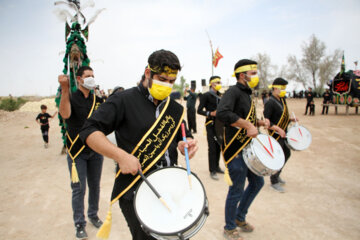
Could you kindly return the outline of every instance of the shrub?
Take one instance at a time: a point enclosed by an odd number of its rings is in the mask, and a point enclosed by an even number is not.
[[[0,109],[7,111],[14,111],[19,109],[22,105],[26,103],[26,100],[21,98],[16,98],[11,97],[7,98],[3,98],[0,103]]]

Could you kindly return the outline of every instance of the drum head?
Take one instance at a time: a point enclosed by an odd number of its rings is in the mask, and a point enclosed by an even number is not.
[[[264,134],[258,134],[257,136],[258,140],[256,139],[252,139],[252,150],[264,166],[272,170],[280,170],[283,166],[285,161],[285,157],[282,149],[280,144],[272,137],[268,135]],[[266,151],[264,147],[266,147],[271,154],[271,155]],[[264,146],[261,145],[262,142]],[[259,139],[261,143],[258,141]],[[273,157],[270,156],[272,155]]]
[[[148,181],[150,182],[162,197],[171,210],[171,212],[166,208],[151,190],[145,182],[140,183],[135,195],[134,205],[135,211],[140,222],[145,230],[159,235],[168,236],[183,232],[191,228],[193,224],[197,222],[201,217],[206,206],[206,197],[204,188],[197,176],[192,174],[191,177],[192,188],[190,190],[190,187],[186,169],[175,167],[169,167],[156,170],[147,176]]]
[[[311,134],[305,127],[301,126],[297,126],[295,125],[288,130],[287,135],[287,142],[290,146],[292,148],[295,150],[301,151],[307,149],[310,145],[312,141],[312,136]]]
[[[111,142],[116,145],[117,145],[115,134],[115,132],[113,132],[108,135],[107,136],[107,137],[110,141]]]

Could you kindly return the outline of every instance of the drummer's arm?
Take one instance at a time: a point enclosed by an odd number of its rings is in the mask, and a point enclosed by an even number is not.
[[[275,131],[283,138],[287,137],[286,136],[286,134],[284,130],[278,126],[274,124],[274,125],[271,126],[267,129]]]
[[[258,130],[251,122],[241,118],[238,118],[238,120],[230,125],[237,128],[245,128],[247,131],[247,136],[252,137],[256,137],[258,133]]]
[[[266,130],[267,129],[270,127],[270,123],[269,119],[264,118],[266,119],[264,120],[259,120],[258,118],[257,122],[257,126],[259,126],[257,127],[264,126]]]
[[[111,99],[100,105],[100,107],[94,112],[90,118],[86,120],[79,134],[82,141],[88,145],[91,149],[100,154],[113,159],[118,163],[122,173],[125,174],[136,174],[141,168],[140,162],[137,158],[118,147],[109,141],[106,135],[114,131],[120,123],[124,116],[124,107],[122,104],[121,96],[114,95]]]
[[[134,175],[140,170],[141,170],[141,166],[139,160],[134,156],[128,153],[122,149],[116,146],[108,140],[108,138],[100,131],[93,131],[86,139],[86,144],[92,149],[98,153],[107,157],[113,159],[118,163],[122,173],[126,174],[130,173]]]

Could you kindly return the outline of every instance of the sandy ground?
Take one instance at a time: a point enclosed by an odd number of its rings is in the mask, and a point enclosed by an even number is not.
[[[344,115],[345,109],[339,109],[340,115],[334,115],[334,109],[326,116],[320,115],[320,99],[317,99],[316,116],[303,116],[305,100],[288,100],[289,107],[300,119],[301,123],[311,131],[314,141],[308,150],[293,153],[283,172],[282,177],[286,182],[286,193],[282,194],[273,191],[269,185],[269,178],[265,177],[265,185],[251,206],[247,219],[257,229],[252,233],[242,233],[243,237],[248,240],[263,239],[360,239],[359,221],[360,217],[360,115],[354,115],[354,109],[350,110],[350,116]],[[74,239],[74,228],[72,218],[70,181],[65,156],[60,154],[61,141],[57,119],[51,121],[49,149],[44,148],[39,127],[35,122],[36,112],[25,112],[17,111],[12,113],[0,112],[0,193],[0,239]],[[198,132],[195,136],[199,142],[199,151],[191,163],[192,170],[200,177],[205,187],[210,206],[210,215],[201,231],[191,239],[200,240],[223,239],[222,234],[224,223],[224,205],[228,187],[222,178],[217,182],[210,178],[208,171],[206,138],[204,134],[204,117],[197,115]],[[114,178],[114,162],[105,158],[101,186],[101,195],[99,217],[105,218]],[[131,240],[130,232],[119,209],[117,205],[113,209],[113,226],[110,239]],[[97,229],[88,223],[87,230],[90,239],[95,239]],[[180,157],[179,162],[185,167],[184,157]],[[262,105],[258,104],[258,111],[262,110]]]

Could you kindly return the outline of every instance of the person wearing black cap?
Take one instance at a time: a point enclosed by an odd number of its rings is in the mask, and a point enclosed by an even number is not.
[[[331,100],[331,96],[329,90],[330,89],[326,89],[324,94],[323,95],[323,104],[329,104]],[[321,113],[322,115],[326,112],[327,115],[328,113],[329,106],[327,105],[323,105],[322,113]]]
[[[284,166],[290,156],[290,150],[285,143],[286,132],[289,122],[298,120],[290,117],[287,104],[285,98],[286,92],[285,90],[288,83],[287,81],[281,78],[276,78],[273,82],[273,84],[269,86],[272,90],[272,95],[269,100],[264,107],[264,117],[270,121],[270,126],[268,130],[270,136],[274,137],[278,141],[282,148],[284,152],[285,157],[285,161]],[[280,185],[284,185],[286,183],[280,177],[281,169],[275,174],[270,177],[271,183],[271,187],[275,190],[282,193],[285,192],[284,188]]]
[[[221,95],[219,91],[221,88],[221,78],[218,76],[212,76],[209,80],[209,84],[210,88],[208,92],[205,93],[201,96],[199,105],[197,111],[197,113],[206,117],[205,125],[206,127],[208,146],[208,160],[210,175],[211,179],[218,180],[217,173],[223,173],[219,166],[220,154],[221,150],[216,138],[215,127],[216,110],[221,98]]]
[[[112,94],[86,122],[81,130],[80,137],[93,150],[115,160],[118,164],[117,173],[111,198],[110,208],[105,222],[97,234],[98,238],[105,239],[109,237],[112,218],[111,206],[119,200],[120,207],[130,230],[133,240],[154,240],[155,238],[149,235],[142,228],[139,220],[136,215],[134,205],[135,191],[139,183],[140,176],[137,172],[141,171],[146,175],[152,171],[159,168],[176,165],[178,157],[178,149],[184,156],[184,149],[187,145],[190,160],[198,150],[197,141],[193,139],[191,132],[186,131],[187,143],[183,139],[180,126],[183,122],[184,108],[178,103],[169,97],[181,67],[178,57],[172,52],[165,50],[159,50],[152,53],[148,59],[148,65],[144,72],[144,79],[138,86]],[[117,146],[111,143],[105,136],[115,131]],[[149,208],[153,207],[149,202]]]
[[[312,89],[310,86],[307,91],[305,96],[307,100],[306,109],[306,110],[304,114],[305,115],[307,115],[308,109],[309,107],[310,109],[309,115],[314,115],[315,113],[315,107],[313,99],[314,97],[314,92],[313,94]]]
[[[249,169],[244,161],[242,154],[242,150],[251,140],[257,136],[258,132],[257,126],[265,126],[265,128],[269,126],[269,122],[265,120],[257,120],[256,114],[255,104],[251,97],[252,92],[251,88],[255,88],[258,84],[259,80],[257,73],[257,62],[246,59],[242,59],[235,64],[234,71],[234,75],[237,81],[236,85],[231,87],[226,91],[219,104],[217,110],[217,118],[224,123],[225,129],[222,150],[226,168],[224,178],[230,186],[227,195],[225,207],[225,217],[224,238],[232,240],[237,240],[242,239],[239,234],[237,227],[246,232],[252,232],[255,228],[246,221],[246,215],[251,204],[265,183],[263,177],[255,174]],[[246,179],[249,183],[244,191]]]

